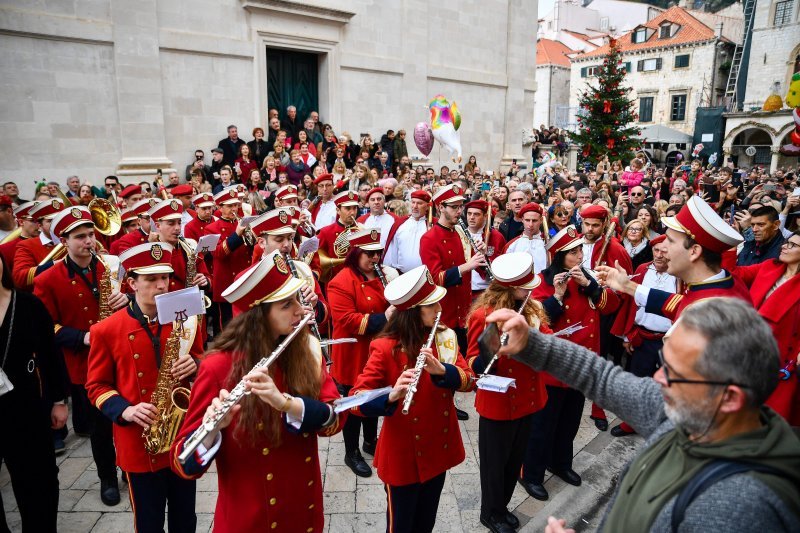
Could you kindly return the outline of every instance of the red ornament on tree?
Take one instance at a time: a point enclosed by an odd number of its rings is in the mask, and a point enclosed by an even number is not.
[[[607,146],[609,149],[613,149],[615,145],[615,141],[613,138],[609,138],[607,142]]]
[[[603,112],[606,113],[610,113],[611,111],[611,104],[608,100],[604,100],[603,105]]]
[[[586,146],[584,146],[582,153],[583,157],[588,157],[590,153],[590,149],[588,145]]]

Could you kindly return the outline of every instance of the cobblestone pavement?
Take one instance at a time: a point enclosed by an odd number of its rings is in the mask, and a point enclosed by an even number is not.
[[[551,476],[544,483],[551,496],[548,502],[533,500],[518,484],[510,505],[523,524],[521,531],[542,532],[548,514],[567,518],[569,525],[579,531],[594,531],[621,468],[632,454],[641,439],[637,437],[615,439],[608,434],[597,431],[588,416],[590,404],[587,400],[579,432],[574,444],[575,459],[574,468],[584,479],[582,487],[573,487]],[[88,439],[75,436],[71,431],[66,443],[69,450],[57,458],[60,470],[59,531],[63,533],[114,533],[134,531],[126,484],[120,482],[122,502],[114,507],[103,506],[99,496],[99,485]],[[344,464],[344,447],[342,435],[329,439],[319,438],[321,464],[323,471],[326,532],[379,532],[385,529],[385,495],[382,484],[375,474],[369,478],[356,478]],[[458,393],[458,406],[470,413],[470,420],[459,423],[466,453],[465,461],[449,471],[441,498],[435,532],[481,532],[486,530],[479,522],[480,496],[478,453],[478,418],[472,406],[474,396]],[[217,494],[217,476],[214,465],[197,484],[198,533],[210,531]],[[5,505],[7,522],[13,532],[20,532],[20,521],[6,468],[0,471],[0,487]]]

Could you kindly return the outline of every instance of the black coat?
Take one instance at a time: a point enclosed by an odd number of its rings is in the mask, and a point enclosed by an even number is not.
[[[218,146],[223,152],[223,163],[232,167],[233,167],[235,160],[239,157],[238,152],[240,146],[246,144],[241,138],[237,138],[236,142],[231,141],[229,137],[227,137],[219,141]]]
[[[255,139],[247,143],[247,144],[250,149],[250,157],[256,162],[259,169],[262,167],[264,160],[269,152],[273,151],[274,142],[271,144],[264,140],[259,141]]]

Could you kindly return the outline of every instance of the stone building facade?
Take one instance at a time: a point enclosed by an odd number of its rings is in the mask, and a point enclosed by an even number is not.
[[[112,172],[129,182],[154,173],[155,169],[184,168],[198,147],[207,151],[225,136],[226,125],[237,124],[241,137],[250,141],[252,127],[267,125],[270,80],[267,67],[271,55],[293,50],[315,57],[317,83],[314,87],[321,119],[358,140],[359,133],[370,132],[376,140],[389,128],[412,130],[417,122],[428,121],[427,102],[438,92],[457,102],[463,118],[460,131],[465,159],[473,153],[485,169],[522,156],[522,130],[533,125],[537,1],[517,0],[375,2],[368,0],[136,0],[82,0],[73,2],[8,0],[0,8],[0,71],[5,82],[0,137],[7,151],[0,164],[0,177],[18,181],[24,194],[32,189],[34,177],[62,180],[71,173],[96,182]],[[434,147],[430,164],[447,163],[447,152]],[[410,141],[410,153],[419,155]]]

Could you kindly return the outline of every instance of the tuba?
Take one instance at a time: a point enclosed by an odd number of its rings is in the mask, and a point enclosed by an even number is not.
[[[167,340],[162,359],[156,386],[151,398],[151,402],[158,410],[156,421],[142,432],[147,453],[154,455],[167,452],[177,435],[189,405],[190,393],[188,388],[179,386],[179,382],[172,374],[172,366],[183,353],[187,353],[192,344],[197,327],[197,317],[193,316],[185,321],[177,321],[173,323],[173,329]]]
[[[337,257],[330,257],[322,248],[318,249],[318,253],[320,266],[320,280],[323,284],[332,278],[332,271],[344,263],[346,256],[349,251],[350,247],[348,236],[352,229],[358,226],[354,216],[351,216],[345,228],[336,238],[334,242],[334,252]]]

